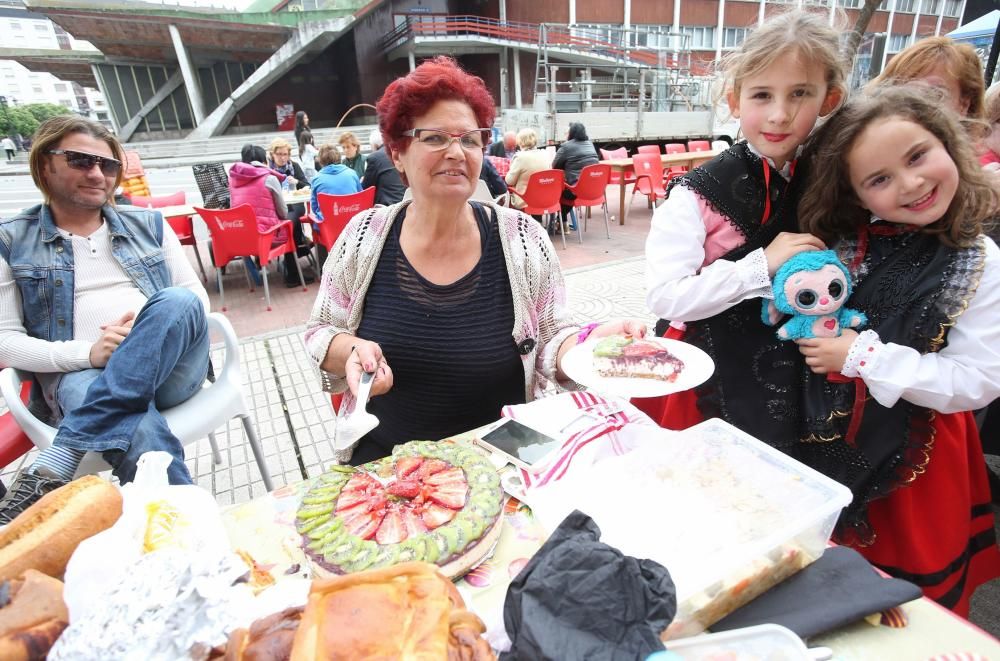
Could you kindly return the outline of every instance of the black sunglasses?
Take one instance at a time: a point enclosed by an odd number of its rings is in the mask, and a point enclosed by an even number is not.
[[[96,164],[100,166],[102,173],[106,176],[116,176],[122,165],[121,161],[111,158],[71,150],[57,149],[53,149],[46,152],[53,155],[64,155],[69,166],[77,170],[89,171]]]

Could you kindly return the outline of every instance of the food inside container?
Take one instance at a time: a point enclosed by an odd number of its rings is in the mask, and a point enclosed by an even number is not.
[[[812,562],[822,554],[841,509],[851,501],[850,490],[722,421],[712,419],[682,432],[650,432],[656,436],[629,454],[604,460],[532,493],[533,512],[551,530],[574,508],[590,515],[602,530],[602,540],[631,556],[656,560],[668,568],[677,587],[678,611],[673,623],[662,635],[664,640],[694,635]]]

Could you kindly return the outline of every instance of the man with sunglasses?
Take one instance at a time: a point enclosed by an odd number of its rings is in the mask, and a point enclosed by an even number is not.
[[[43,450],[33,464],[20,473],[0,503],[0,524],[7,523],[44,494],[72,480],[86,451],[101,452],[123,484],[133,479],[138,458],[146,451],[161,450],[174,456],[167,473],[171,484],[191,483],[182,448],[157,410],[179,405],[200,389],[208,370],[207,294],[183,253],[177,238],[158,211],[112,205],[112,195],[122,179],[123,149],[102,125],[76,116],[62,116],[45,121],[37,131],[30,157],[30,171],[46,202],[0,222],[0,366],[26,370],[36,375],[30,405],[35,413],[59,428],[52,446]]]

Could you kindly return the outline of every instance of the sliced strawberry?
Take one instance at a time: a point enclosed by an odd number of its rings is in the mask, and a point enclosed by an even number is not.
[[[417,470],[424,461],[424,457],[416,457],[404,456],[396,460],[395,467],[395,474],[398,480],[404,480]]]
[[[342,492],[338,498],[335,511],[340,512],[344,510],[350,509],[362,503],[366,503],[369,498],[368,494],[363,491],[354,491],[350,492]]]
[[[388,503],[387,495],[384,488],[380,486],[378,491],[371,494],[368,501],[368,510],[373,512],[385,509]]]
[[[349,479],[347,483],[341,491],[341,494],[359,491],[366,491],[375,486],[379,486],[379,482],[366,473],[357,473]]]
[[[431,475],[424,479],[424,484],[434,486],[452,483],[459,483],[465,486],[466,482],[464,473],[462,469],[458,467],[453,467],[446,470]]]
[[[387,492],[392,495],[408,499],[411,499],[419,495],[421,486],[417,480],[412,479],[406,480],[399,480],[390,484],[387,488]]]
[[[423,509],[421,515],[421,519],[428,529],[434,529],[450,521],[456,514],[456,510],[451,509],[432,503],[428,503]]]
[[[424,478],[447,469],[452,465],[442,460],[436,459],[428,459],[423,462],[418,472],[419,478]]]
[[[360,539],[369,540],[375,537],[377,530],[379,530],[384,517],[382,513],[372,513],[369,518],[367,524],[354,532]]]
[[[365,514],[369,512],[369,504],[367,500],[361,500],[351,505],[351,506],[342,508],[338,506],[335,511],[336,515],[345,520],[361,514]]]
[[[401,542],[407,538],[407,531],[401,515],[399,511],[394,509],[390,509],[382,520],[375,535],[376,541],[380,544],[393,544]]]
[[[420,515],[412,509],[408,507],[401,511],[401,518],[408,538],[422,533],[427,532],[428,528],[421,519]]]
[[[446,485],[435,488],[429,495],[429,499],[441,505],[454,509],[459,509],[464,506],[468,489],[465,485],[459,486]]]

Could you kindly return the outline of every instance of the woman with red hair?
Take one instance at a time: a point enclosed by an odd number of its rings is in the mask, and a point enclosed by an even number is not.
[[[352,219],[336,243],[325,266],[319,294],[304,335],[308,350],[320,368],[324,390],[347,393],[342,406],[351,411],[362,372],[375,372],[369,409],[381,422],[356,447],[350,461],[356,465],[390,453],[394,445],[414,439],[441,439],[498,419],[502,405],[528,402],[566,379],[559,364],[565,352],[588,335],[645,334],[642,322],[618,320],[580,328],[568,318],[562,273],[552,245],[535,220],[515,210],[470,200],[478,180],[495,113],[495,102],[481,79],[462,70],[452,59],[437,56],[388,86],[376,109],[387,151],[413,199],[360,213]]]

